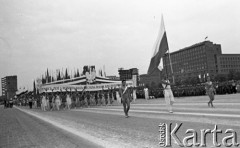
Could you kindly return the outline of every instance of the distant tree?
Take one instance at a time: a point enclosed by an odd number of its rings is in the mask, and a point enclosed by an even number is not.
[[[225,82],[227,80],[227,76],[223,74],[219,74],[215,76],[214,80],[220,82]]]
[[[35,98],[36,95],[36,86],[35,81],[34,79],[33,86],[33,92]]]
[[[57,76],[57,80],[61,80],[61,78],[60,69]]]
[[[191,83],[189,78],[185,78],[182,83],[185,85],[189,85]]]
[[[74,69],[74,78],[78,77],[77,76],[77,74]]]
[[[48,79],[48,83],[52,82],[52,76],[49,76]]]
[[[43,74],[42,77],[42,84],[45,84],[46,82],[46,78],[45,80]]]
[[[195,85],[200,83],[200,79],[197,77],[193,77],[189,79],[190,86],[191,85]]]
[[[46,75],[45,79],[48,84],[51,80],[49,79],[50,75],[49,76],[48,67],[47,70],[45,77]]]
[[[76,77],[80,77],[79,69],[77,69],[77,72]]]
[[[236,74],[235,70],[230,70],[228,74],[228,80],[233,80],[234,78],[235,72]]]
[[[158,84],[158,88],[161,88],[162,87],[162,83],[160,81]]]
[[[151,83],[151,88],[153,88],[153,89],[157,87],[156,83],[153,81]]]
[[[70,75],[69,77],[67,69],[66,67],[65,75],[64,79],[69,79]]]
[[[234,76],[234,80],[240,80],[240,72],[236,72]]]
[[[176,79],[175,81],[175,85],[176,85],[178,86],[182,84],[181,79]]]
[[[150,88],[148,83],[146,84],[145,85],[146,88]]]

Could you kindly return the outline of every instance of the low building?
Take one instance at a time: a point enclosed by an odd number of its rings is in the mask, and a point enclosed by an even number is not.
[[[120,80],[120,78],[116,76],[105,76],[108,78],[112,80]]]

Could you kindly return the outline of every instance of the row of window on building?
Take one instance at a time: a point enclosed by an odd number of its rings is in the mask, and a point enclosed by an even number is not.
[[[240,61],[240,57],[220,57],[220,61],[222,62],[227,61],[235,61],[239,62]]]
[[[196,60],[200,60],[205,58],[206,56],[205,52],[204,54],[200,54],[190,55],[186,55],[188,54],[184,55],[180,56],[180,55],[174,58],[174,56],[171,56],[172,63],[173,62],[180,62],[178,61],[182,62],[180,61]]]
[[[240,68],[240,65],[221,65],[221,68]]]
[[[228,73],[233,69],[221,69],[220,71],[223,73]],[[235,71],[240,71],[240,69],[235,69]]]

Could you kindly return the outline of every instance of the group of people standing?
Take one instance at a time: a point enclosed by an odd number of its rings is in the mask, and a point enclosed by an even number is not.
[[[41,109],[44,111],[48,110],[52,111],[53,110],[68,109],[80,107],[87,107],[95,105],[112,105],[114,98],[114,93],[112,90],[106,91],[99,91],[93,92],[85,91],[85,87],[81,92],[66,92],[46,93],[42,93],[40,97],[41,102]]]

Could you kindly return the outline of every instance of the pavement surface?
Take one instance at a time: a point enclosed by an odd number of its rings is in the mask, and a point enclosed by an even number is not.
[[[1,127],[1,132],[0,147],[87,147],[107,147],[112,148],[116,147],[137,148],[159,148],[159,123],[173,124],[173,127],[177,123],[182,125],[176,135],[177,135],[181,142],[187,136],[192,135],[185,132],[189,129],[193,129],[197,132],[198,142],[201,142],[201,134],[200,130],[207,129],[213,130],[216,124],[222,131],[217,137],[217,142],[223,146],[220,147],[227,147],[222,144],[223,138],[231,134],[225,133],[227,129],[232,129],[237,133],[236,141],[240,144],[240,94],[233,94],[231,95],[220,95],[215,97],[214,104],[215,108],[210,108],[207,106],[208,96],[179,98],[175,98],[174,113],[168,113],[163,99],[146,100],[140,99],[131,104],[131,108],[129,113],[130,117],[125,119],[122,105],[115,102],[113,106],[101,106],[86,108],[81,108],[69,110],[53,111],[48,111],[44,112],[39,109],[29,109],[26,107],[16,107],[13,109],[1,109],[0,116],[2,120],[0,121]],[[214,136],[210,133],[206,135],[206,147],[215,147],[213,142]],[[179,146],[172,137],[172,147],[178,148]],[[231,139],[227,142],[231,144]],[[14,141],[13,145],[10,141]],[[191,139],[189,143],[191,144]]]
[[[0,110],[0,148],[79,148],[77,147],[85,148],[89,147],[94,148],[100,147],[100,146],[72,134],[64,130],[50,124],[35,117],[22,112],[15,108],[9,109],[11,108],[5,109],[1,105]]]

